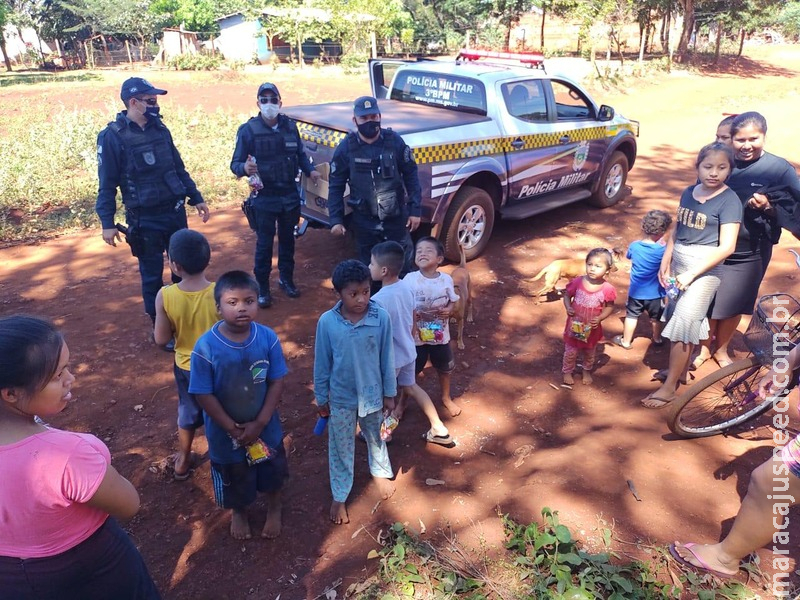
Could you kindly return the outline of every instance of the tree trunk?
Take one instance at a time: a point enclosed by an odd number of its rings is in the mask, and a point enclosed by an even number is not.
[[[11,63],[6,51],[6,43],[5,38],[2,32],[2,30],[0,27],[0,53],[2,53],[6,68],[9,73],[13,71]]]
[[[505,40],[505,46],[504,50],[508,52],[511,52],[510,43],[511,32],[512,26],[510,20],[506,27]]]
[[[746,34],[744,28],[740,28],[740,40],[739,49],[738,51],[737,58],[741,58],[743,50],[743,46],[745,39]]]
[[[684,20],[677,52],[678,58],[678,62],[684,63],[688,57],[689,44],[691,39],[691,35],[694,30],[695,21],[694,16],[694,0],[684,0]]]
[[[545,27],[546,11],[546,7],[543,3],[542,10],[542,15],[540,33],[540,51],[544,51],[545,46],[544,37]]]
[[[714,63],[715,65],[719,63],[722,34],[723,36],[723,30],[721,21],[717,21],[717,34],[715,52],[715,56]]]

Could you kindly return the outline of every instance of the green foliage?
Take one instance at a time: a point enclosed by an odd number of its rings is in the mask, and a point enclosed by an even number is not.
[[[215,20],[218,15],[216,10],[215,3],[210,0],[153,0],[148,9],[151,14],[158,16],[162,21],[164,26],[177,27],[182,24],[188,31],[209,32],[218,32],[218,26]]]
[[[788,2],[779,13],[776,25],[787,39],[792,39],[796,41],[800,38],[800,2]]]
[[[366,52],[349,52],[341,56],[340,63],[345,73],[349,75],[353,75],[366,70],[366,67],[369,56]]]
[[[472,562],[459,550],[455,539],[448,539],[445,548],[440,550],[411,532],[401,523],[394,523],[386,536],[378,535],[384,546],[378,551],[371,550],[367,558],[379,560],[379,577],[370,579],[348,591],[349,596],[361,600],[397,600],[405,598],[435,598],[439,600],[482,600],[505,597],[523,600],[670,600],[683,596],[705,600],[754,600],[758,596],[737,582],[718,587],[709,576],[690,571],[684,575],[666,574],[668,551],[656,549],[657,557],[652,563],[634,561],[622,563],[619,555],[611,550],[613,533],[604,521],[600,520],[603,551],[594,554],[584,550],[567,527],[559,522],[558,513],[545,507],[542,511],[542,524],[520,525],[506,515],[501,517],[506,536],[506,562],[495,561],[490,574],[485,557]],[[663,581],[672,576],[675,586]]]
[[[218,54],[214,54],[205,52],[192,53],[183,54],[172,57],[169,61],[169,66],[179,71],[184,70],[202,71],[203,70],[216,70],[222,65],[223,61],[222,57]]]

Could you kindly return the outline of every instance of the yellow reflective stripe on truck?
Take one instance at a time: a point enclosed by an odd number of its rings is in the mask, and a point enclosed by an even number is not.
[[[637,133],[631,124],[622,124],[534,134],[494,138],[479,141],[475,140],[422,146],[412,149],[417,163],[422,164],[460,160],[467,158],[528,150],[559,145],[561,137],[568,136],[571,141],[587,141],[615,136],[623,128]],[[303,140],[335,148],[347,134],[342,132],[298,121],[298,129]],[[524,145],[516,149],[510,145],[515,140],[522,140]]]
[[[297,126],[301,139],[334,148],[346,137],[347,133],[318,126],[303,122],[298,122]]]

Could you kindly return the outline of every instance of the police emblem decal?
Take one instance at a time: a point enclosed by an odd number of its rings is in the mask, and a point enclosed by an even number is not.
[[[589,150],[589,143],[583,140],[577,147],[575,151],[573,166],[573,171],[580,171],[585,164],[588,156]]]
[[[364,102],[364,108],[367,109],[371,108],[372,106],[371,102],[368,100]]]
[[[154,152],[150,151],[143,153],[143,158],[146,164],[150,166],[151,166],[155,165],[156,161],[155,157]]]

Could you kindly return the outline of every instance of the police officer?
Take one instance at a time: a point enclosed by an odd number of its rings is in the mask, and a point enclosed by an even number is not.
[[[257,235],[254,266],[254,275],[259,284],[258,304],[262,308],[268,308],[272,302],[269,280],[272,264],[273,244],[277,223],[279,286],[291,299],[301,296],[293,278],[295,242],[294,229],[300,218],[300,198],[296,181],[299,169],[316,183],[320,178],[319,172],[314,169],[305,151],[295,122],[279,112],[282,104],[278,89],[273,83],[262,83],[257,92],[257,103],[260,113],[238,128],[235,148],[230,167],[233,173],[239,177],[259,174],[263,186],[260,190],[253,188],[252,207],[255,213],[252,222]]]
[[[412,152],[399,135],[388,129],[381,128],[381,115],[376,98],[365,96],[355,100],[353,121],[358,131],[348,134],[337,146],[332,160],[329,184],[328,209],[334,235],[345,235],[343,196],[346,184],[350,185],[349,205],[352,209],[352,223],[361,261],[369,265],[372,247],[383,241],[390,240],[401,243],[406,251],[406,272],[412,267],[413,247],[410,235],[420,225],[421,205],[421,190],[417,168]]]
[[[118,187],[121,193],[128,226],[127,238],[133,254],[138,260],[142,286],[142,295],[146,313],[155,321],[155,298],[163,283],[164,253],[174,232],[187,227],[187,217],[184,203],[187,197],[205,223],[209,217],[209,210],[195,183],[187,172],[169,131],[162,121],[159,113],[158,96],[166,94],[166,90],[158,89],[143,78],[133,77],[123,82],[120,97],[126,108],[98,136],[97,149],[99,189],[95,208],[101,222],[103,240],[112,247],[122,240],[120,233],[115,227],[116,197]]]

